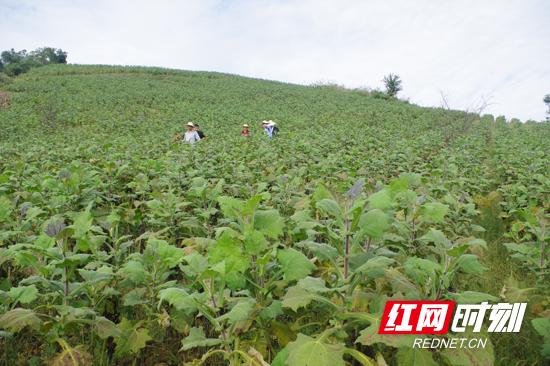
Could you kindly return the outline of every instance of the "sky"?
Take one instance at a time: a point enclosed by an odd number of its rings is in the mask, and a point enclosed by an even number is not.
[[[544,120],[547,108],[541,99],[550,92],[550,0],[316,0],[182,0],[178,1],[106,0],[0,0],[0,49],[32,49],[45,46],[61,48],[69,53],[68,63],[160,66],[180,69],[216,71],[301,84],[328,82],[351,87],[383,88],[382,78],[389,73],[399,74],[404,84],[399,97],[423,106],[442,106],[443,95],[451,109],[474,110],[487,103],[484,112],[524,120]]]

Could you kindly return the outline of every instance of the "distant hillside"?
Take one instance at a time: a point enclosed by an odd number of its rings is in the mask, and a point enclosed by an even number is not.
[[[76,129],[88,139],[102,141],[133,137],[144,143],[164,144],[187,120],[198,121],[211,136],[237,135],[241,124],[246,122],[256,127],[264,118],[278,121],[283,131],[291,132],[290,138],[307,138],[315,142],[321,131],[333,130],[334,142],[352,137],[363,139],[394,135],[391,139],[384,139],[383,144],[396,144],[402,139],[419,136],[431,142],[451,139],[473,119],[462,112],[450,112],[439,109],[421,108],[395,100],[390,101],[376,98],[365,93],[332,87],[308,87],[209,72],[190,72],[156,68],[105,66],[53,65],[35,69],[4,87],[11,95],[12,107],[1,115],[2,137],[22,142],[42,137],[44,133],[66,134],[69,140]]]

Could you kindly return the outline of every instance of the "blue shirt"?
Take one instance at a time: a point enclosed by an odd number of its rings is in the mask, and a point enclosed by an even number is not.
[[[273,135],[274,126],[266,126],[265,128],[264,126],[264,130],[270,139],[271,137],[272,139]]]

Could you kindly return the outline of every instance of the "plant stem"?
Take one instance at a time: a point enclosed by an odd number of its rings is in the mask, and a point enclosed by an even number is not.
[[[64,269],[65,282],[64,287],[65,304],[66,306],[67,299],[69,292],[68,272],[68,268],[66,266]]]
[[[346,204],[346,208],[345,215],[346,213],[345,226],[345,246],[344,267],[344,279],[345,281],[348,277],[349,271],[349,263],[350,241],[350,221],[348,217],[348,208]]]
[[[545,254],[545,244],[546,226],[546,222],[544,217],[542,217],[541,220],[541,227],[540,244],[540,248],[541,252],[540,257],[540,280],[543,281],[544,279]]]
[[[365,252],[368,252],[369,251],[372,240],[372,239],[373,238],[369,237],[366,242],[365,245]]]

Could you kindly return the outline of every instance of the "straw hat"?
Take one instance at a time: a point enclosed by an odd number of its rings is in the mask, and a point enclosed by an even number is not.
[[[195,126],[192,122],[188,122],[187,125],[189,127],[195,127]]]
[[[247,124],[243,124],[242,127],[248,128],[250,126]]]

